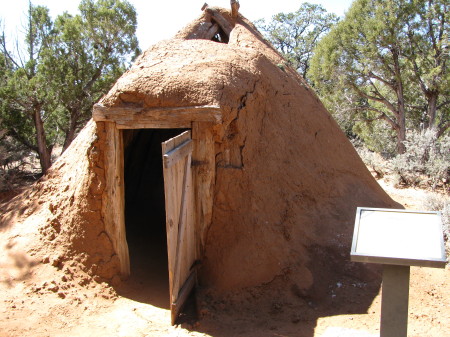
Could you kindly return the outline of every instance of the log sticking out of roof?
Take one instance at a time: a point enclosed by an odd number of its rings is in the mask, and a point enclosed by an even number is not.
[[[232,16],[235,20],[237,18],[240,5],[238,0],[230,0],[231,6]]]
[[[213,8],[206,8],[206,12],[211,15],[211,22],[216,22],[227,36],[228,38],[230,34],[233,28],[233,27],[228,21],[228,20],[223,17],[221,13]]]
[[[211,7],[205,2],[201,9],[204,13],[203,22],[196,26],[196,28],[185,37],[188,39],[202,39],[216,41],[214,42],[228,43],[231,32],[233,29],[238,16],[239,2],[238,0],[231,0],[231,12],[215,7]]]

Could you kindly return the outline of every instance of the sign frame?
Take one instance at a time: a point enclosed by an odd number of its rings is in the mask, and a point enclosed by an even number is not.
[[[357,207],[351,251],[351,261],[357,262],[387,264],[394,265],[445,268],[446,258],[445,246],[443,236],[443,230],[441,213],[437,211],[423,211],[396,209]],[[362,239],[367,228],[364,228],[364,220],[362,215],[365,211],[381,218],[381,214],[394,216],[400,221],[389,223],[390,226],[397,226],[393,232],[398,236],[408,228],[408,223],[405,223],[404,219],[411,219],[411,215],[417,214],[422,216],[425,215],[430,216],[430,220],[434,221],[434,236],[427,239],[433,241],[428,243],[433,245],[440,244],[439,253],[434,252],[434,254],[419,256],[420,254],[413,256],[407,256],[397,253],[391,254],[399,247],[392,247],[390,252],[383,251],[383,247],[375,248],[380,251],[373,252],[373,247],[366,249],[360,247]],[[412,229],[417,231],[419,230],[426,231],[429,224],[418,224]],[[394,238],[390,238],[389,242],[392,244],[393,240],[399,242],[403,245],[407,244],[399,237]],[[388,235],[393,233],[381,233],[378,238]],[[380,230],[386,230],[387,226],[379,226]],[[416,237],[421,237],[421,232],[413,234]],[[418,252],[420,247],[416,247]],[[415,247],[409,247],[411,250]],[[438,249],[434,246],[434,250]]]

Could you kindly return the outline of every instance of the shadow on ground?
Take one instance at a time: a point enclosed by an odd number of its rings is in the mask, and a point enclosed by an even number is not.
[[[319,319],[323,317],[354,314],[366,314],[379,291],[381,283],[381,274],[379,269],[375,266],[349,262],[349,256],[341,256],[322,248],[312,247],[316,258],[312,261],[322,261],[311,266],[315,279],[314,287],[307,292],[301,291],[290,278],[289,272],[275,279],[269,284],[259,287],[247,289],[236,293],[218,296],[211,290],[204,289],[199,291],[198,299],[200,320],[192,326],[184,327],[216,337],[244,336],[253,337],[272,336],[313,337]],[[323,260],[324,254],[330,258]]]

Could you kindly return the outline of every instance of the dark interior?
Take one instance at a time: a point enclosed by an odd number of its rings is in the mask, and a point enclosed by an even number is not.
[[[140,130],[124,130],[124,148],[125,212],[126,233],[130,257],[131,276],[128,282],[135,285],[139,294],[139,300],[161,307],[169,308],[169,300],[168,268],[165,217],[164,184],[163,175],[161,143],[185,131],[178,129],[142,129]]]

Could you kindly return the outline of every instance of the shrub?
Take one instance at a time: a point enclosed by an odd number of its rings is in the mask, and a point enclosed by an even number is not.
[[[362,121],[356,122],[353,128],[353,132],[359,136],[364,142],[365,146],[370,150],[381,154],[386,157],[389,157],[394,155],[396,151],[396,147],[395,134],[390,128],[386,128],[385,122],[377,120],[369,123]]]
[[[368,168],[375,172],[377,178],[381,178],[388,172],[388,168],[385,159],[378,153],[372,151],[367,148],[361,141],[357,140],[351,140],[352,143],[358,154]]]
[[[437,194],[433,193],[429,193],[426,198],[422,201],[422,206],[425,210],[434,211],[440,211],[442,215],[443,229],[445,239],[448,243],[450,236],[450,198]]]
[[[30,157],[29,151],[11,137],[8,136],[4,130],[0,130],[0,191],[10,190],[24,184],[23,180],[24,176],[28,181],[30,177],[34,181],[34,173],[30,168]],[[29,173],[33,176],[28,177]]]
[[[427,185],[435,188],[438,186],[444,186],[449,184],[450,172],[450,136],[444,136],[438,139],[436,136],[436,131],[431,129],[420,132],[415,131],[411,131],[407,133],[405,144],[406,150],[404,154],[398,155],[390,161],[391,170],[400,177],[400,183],[407,185]]]

